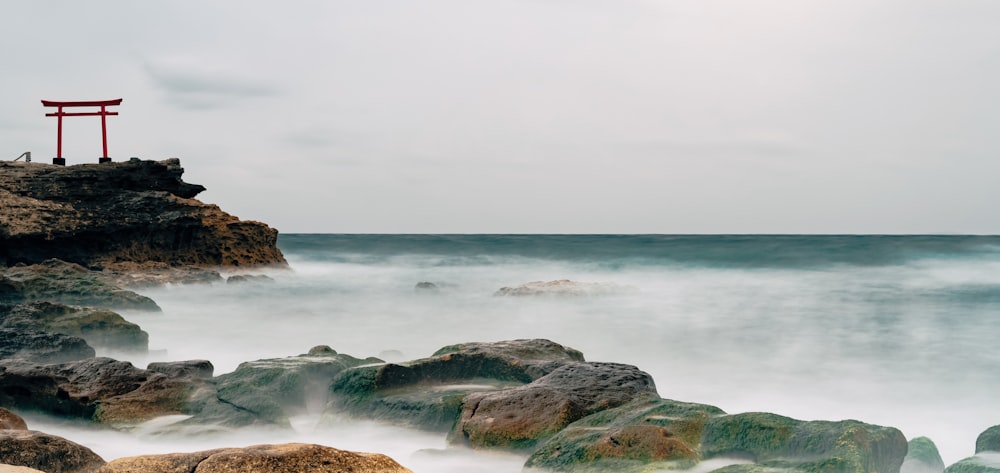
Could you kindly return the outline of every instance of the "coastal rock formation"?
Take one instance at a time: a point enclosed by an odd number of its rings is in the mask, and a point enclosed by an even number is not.
[[[119,287],[110,281],[103,273],[91,271],[79,265],[55,259],[49,259],[34,265],[20,265],[5,269],[0,268],[0,303],[5,302],[12,303],[16,302],[46,300],[72,305],[94,306],[115,309],[125,309],[160,312],[159,306],[149,298]]]
[[[39,365],[21,362],[6,362],[0,371],[0,405],[36,410],[55,415],[86,419],[105,424],[133,424],[164,415],[185,413],[188,400],[198,385],[189,378],[170,378],[165,375],[136,368],[131,363],[105,358],[92,358],[68,363]]]
[[[989,451],[1000,452],[1000,424],[989,428],[980,434],[977,438],[975,452],[977,453]]]
[[[383,362],[376,358],[361,359],[338,353],[328,346],[315,347],[305,354],[284,358],[259,360],[240,364],[235,371],[215,377],[210,383],[213,389],[203,391],[192,400],[196,415],[182,423],[186,425],[199,424],[217,424],[229,426],[242,426],[254,424],[267,424],[290,427],[289,416],[307,412],[312,407],[319,413],[327,401],[329,385],[342,370],[366,364]]]
[[[852,473],[873,472],[898,472],[907,451],[907,441],[898,429],[848,420],[836,422],[824,421],[802,421],[770,413],[744,413],[709,418],[702,434],[700,453],[704,460],[719,457],[748,456],[755,465],[736,465],[723,469],[730,473],[752,471],[760,467],[808,472]]]
[[[27,426],[24,420],[19,416],[4,408],[0,408],[0,430],[27,430]]]
[[[469,343],[447,346],[434,353],[431,357],[404,363],[390,363],[353,368],[342,373],[331,386],[331,402],[328,410],[334,413],[345,413],[353,416],[390,421],[395,423],[429,430],[447,432],[453,428],[461,413],[463,399],[473,392],[496,391],[529,383],[568,363],[583,362],[583,355],[578,351],[547,340],[530,340],[517,340],[489,343]]]
[[[168,362],[157,362],[151,363],[147,366],[147,370],[164,374],[170,377],[188,377],[196,379],[209,379],[213,378],[214,366],[209,360],[187,360],[186,361]]]
[[[971,457],[965,458],[947,467],[944,471],[946,473],[1000,473],[1000,453],[988,451],[990,452],[981,452]]]
[[[533,281],[514,287],[503,287],[495,292],[494,296],[601,296],[627,293],[635,290],[630,287],[605,283],[592,283],[578,282],[564,279],[549,281]]]
[[[146,353],[148,349],[148,334],[137,325],[127,321],[120,315],[109,310],[87,307],[74,307],[47,302],[35,302],[23,304],[9,305],[0,304],[0,328],[42,331],[79,337],[83,339],[92,347],[99,349],[138,353]]]
[[[699,450],[705,425],[709,418],[725,414],[722,410],[713,406],[662,399],[652,395],[638,398],[632,402],[585,417],[571,424],[540,446],[526,462],[525,467],[557,471],[572,471],[588,469],[595,471],[645,471],[658,465],[666,469],[691,467],[700,459]]]
[[[634,366],[614,363],[576,362],[567,364],[524,386],[491,392],[469,394],[462,402],[462,414],[452,438],[459,439],[474,447],[522,449],[532,447],[540,441],[555,434],[571,423],[594,413],[625,404],[638,397],[657,395],[652,377]]]
[[[277,473],[326,472],[382,473],[413,473],[392,459],[382,454],[356,453],[319,445],[293,443],[277,445],[259,445],[242,448],[229,448],[190,453],[183,453],[130,457],[114,460],[101,468],[98,473],[175,472],[212,473],[261,472]]]
[[[91,358],[95,356],[95,350],[91,347],[81,338],[62,334],[45,332],[29,329],[22,329],[0,328],[0,360],[5,360],[5,365],[11,361],[39,363],[60,363]],[[0,364],[0,377],[4,367]]]
[[[49,473],[91,473],[106,463],[104,460],[90,449],[60,437],[30,430],[0,430],[0,464],[4,464],[31,468]]]
[[[0,265],[35,264],[54,258],[93,268],[119,262],[160,262],[172,265],[233,266],[285,265],[285,260],[276,246],[277,231],[260,222],[242,221],[218,208],[193,199],[204,187],[184,182],[181,178],[183,171],[178,160],[148,161],[134,159],[127,162],[54,166],[38,163],[0,162]]]
[[[935,444],[929,439],[925,437],[918,437],[908,441],[908,446],[907,453],[900,468],[900,473],[941,473],[946,468]]]

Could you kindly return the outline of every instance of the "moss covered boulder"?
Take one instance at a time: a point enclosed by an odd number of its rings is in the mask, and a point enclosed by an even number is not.
[[[978,436],[976,443],[976,447],[975,451],[976,453],[992,451],[993,452],[1000,452],[1000,424],[987,429]]]
[[[989,451],[978,453],[977,455],[963,459],[949,466],[945,469],[945,473],[1000,473],[1000,453]]]
[[[594,472],[612,471],[623,472],[686,468],[694,465],[700,459],[699,448],[705,424],[710,417],[725,414],[722,410],[714,406],[661,399],[655,396],[646,396],[615,408],[605,410],[583,418],[569,425],[538,447],[526,462],[525,467],[553,471]]]
[[[8,305],[0,304],[0,327],[9,328],[31,329],[80,337],[97,350],[104,350],[134,353],[146,353],[148,349],[148,334],[137,325],[126,320],[120,315],[110,310],[91,307],[70,306],[50,302],[41,301],[28,303]]]
[[[19,265],[4,269],[2,273],[6,280],[2,285],[4,293],[9,293],[2,302],[26,302],[44,300],[71,305],[92,306],[113,309],[123,309],[161,312],[160,308],[152,299],[122,288],[110,282],[100,273],[89,270],[80,265],[55,259],[51,259],[35,265]]]
[[[361,359],[338,353],[329,347],[322,346],[311,349],[307,354],[283,358],[257,360],[240,364],[235,371],[215,377],[210,383],[214,389],[199,393],[195,398],[197,415],[183,422],[187,424],[200,424],[209,423],[230,426],[240,426],[254,424],[270,424],[285,427],[290,427],[288,417],[310,411],[320,412],[327,403],[329,386],[334,378],[345,369],[373,363],[382,363],[381,359],[373,358]]]
[[[357,417],[381,420],[428,430],[446,432],[451,430],[460,417],[464,400],[469,394],[496,391],[529,383],[567,364],[583,362],[583,355],[577,350],[543,339],[524,339],[485,343],[468,343],[446,346],[434,353],[431,357],[403,363],[390,363],[361,367],[345,371],[331,386],[331,401],[327,414],[329,419],[344,414]]]
[[[907,452],[907,443],[900,430],[849,420],[835,422],[825,421],[801,421],[770,413],[745,413],[711,418],[707,421],[702,438],[701,455],[703,459],[719,457],[740,457],[750,459],[759,466],[797,471],[819,473],[897,473]],[[746,469],[750,466],[737,465],[729,468]]]
[[[900,473],[940,473],[946,468],[936,446],[928,437],[918,437],[908,441],[908,450],[900,469]]]
[[[569,363],[526,385],[501,391],[471,394],[464,399],[461,417],[450,437],[454,441],[478,448],[527,449],[534,447],[538,442],[554,435],[571,423],[594,413],[620,406],[638,398],[657,395],[655,385],[650,375],[633,366],[615,363],[577,362]]]

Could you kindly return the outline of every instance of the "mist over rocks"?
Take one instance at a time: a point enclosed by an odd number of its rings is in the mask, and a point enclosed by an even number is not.
[[[907,453],[900,468],[900,473],[940,473],[945,469],[945,465],[934,442],[930,439],[926,437],[918,437],[911,439],[908,443]]]
[[[137,325],[127,321],[119,314],[109,310],[91,307],[70,306],[43,301],[15,305],[0,304],[0,328],[40,331],[79,337],[85,340],[94,349],[143,354],[148,351],[148,334]]]
[[[977,437],[975,453],[977,453],[989,451],[1000,452],[1000,425],[996,425],[987,429]]]
[[[177,158],[161,161],[135,160],[114,163],[53,166],[38,163],[0,162],[0,259],[0,263],[9,266],[19,263],[34,264],[54,258],[92,268],[120,262],[161,262],[176,265],[243,267],[287,264],[276,244],[277,231],[262,223],[240,220],[217,207],[193,199],[205,187],[184,182],[181,178],[183,170]]]
[[[0,303],[9,302],[51,301],[71,305],[95,306],[105,308],[160,312],[161,308],[151,299],[118,286],[103,273],[89,270],[77,264],[54,259],[47,259],[41,263],[32,265],[21,264],[5,269],[0,266]]]
[[[503,287],[495,292],[493,296],[530,297],[548,296],[555,297],[574,297],[615,295],[634,292],[636,288],[610,283],[595,283],[579,282],[566,279],[548,281],[535,281],[512,287]]]

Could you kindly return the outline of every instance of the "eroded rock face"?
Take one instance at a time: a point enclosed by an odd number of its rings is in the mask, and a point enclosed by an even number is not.
[[[146,353],[148,349],[148,334],[137,325],[127,321],[120,315],[109,310],[89,307],[68,306],[49,302],[35,302],[26,304],[8,305],[0,304],[0,328],[12,328],[26,330],[36,330],[74,336],[82,338],[92,347],[99,349],[138,353]]]
[[[26,430],[0,430],[0,464],[5,464],[32,468],[49,473],[91,473],[106,463],[104,460],[88,448],[60,437],[39,432]]]
[[[0,430],[27,430],[27,426],[25,422],[21,417],[10,411],[4,408],[0,408]]]
[[[200,452],[142,456],[117,459],[102,467],[98,473],[173,472],[216,473],[260,472],[281,473],[324,472],[385,473],[411,473],[409,469],[402,466],[392,459],[382,454],[356,453],[319,445],[294,443],[277,445],[259,445],[242,448],[219,449]]]
[[[29,265],[21,265],[5,269],[0,272],[6,280],[9,288],[7,297],[0,299],[0,303],[12,303],[44,300],[73,305],[95,306],[106,308],[139,310],[160,312],[159,306],[149,298],[117,286],[109,281],[102,273],[91,271],[79,265],[55,259],[48,259],[39,264]]]
[[[452,429],[460,416],[463,399],[471,393],[496,391],[529,383],[569,363],[583,362],[583,356],[579,351],[544,339],[534,339],[481,343],[469,343],[447,346],[434,353],[432,357],[401,363],[390,363],[361,367],[347,370],[336,379],[331,387],[331,401],[328,411],[338,414],[343,413],[354,416],[382,420],[423,429],[446,432]]]
[[[576,421],[542,444],[526,462],[525,467],[556,471],[650,471],[658,465],[666,469],[689,468],[700,460],[701,439],[706,422],[711,417],[725,414],[722,410],[714,406],[661,399],[656,396],[645,396],[618,407],[602,411]]]
[[[452,438],[475,447],[523,449],[532,447],[542,440],[554,435],[571,423],[594,413],[623,405],[639,397],[656,395],[655,384],[650,376],[634,366],[614,363],[575,362],[567,364],[524,386],[493,392],[471,394],[464,399],[461,417]]]
[[[164,415],[186,413],[187,402],[196,386],[190,378],[170,378],[165,375],[136,368],[131,363],[105,358],[94,358],[60,364],[6,363],[0,371],[0,405],[36,410],[55,415],[81,418],[108,424],[133,424]]]
[[[216,424],[230,426],[242,426],[254,424],[267,424],[290,428],[289,417],[309,411],[312,406],[319,413],[327,402],[329,385],[342,370],[366,364],[383,362],[376,358],[361,359],[338,353],[328,346],[315,347],[305,354],[285,358],[267,359],[241,363],[235,371],[215,377],[209,384],[212,389],[200,392],[193,400],[195,416],[183,422],[184,425],[203,424]]]
[[[0,162],[0,251],[0,263],[9,266],[19,263],[35,264],[53,258],[76,263],[93,268],[117,262],[161,262],[173,265],[234,266],[285,265],[285,260],[276,246],[277,231],[260,222],[242,221],[212,205],[205,204],[193,199],[204,187],[184,182],[181,178],[183,171],[177,158],[158,162],[135,160],[117,163],[52,166],[40,163]]]
[[[895,428],[873,425],[851,420],[835,422],[825,421],[802,421],[770,413],[744,413],[708,419],[702,438],[701,453],[704,459],[732,456],[748,456],[757,465],[740,465],[728,467],[726,471],[752,471],[755,466],[809,472],[852,473],[898,472],[907,451],[907,442],[902,433]]]
[[[45,332],[29,329],[22,329],[0,328],[0,360],[5,359],[15,361],[38,363],[60,363],[91,358],[95,356],[95,350],[91,347],[81,338],[62,334]],[[2,372],[2,365],[0,365],[0,372]]]

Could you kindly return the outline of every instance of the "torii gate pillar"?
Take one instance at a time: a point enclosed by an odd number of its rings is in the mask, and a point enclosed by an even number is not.
[[[57,107],[57,112],[52,113],[48,113],[44,116],[54,116],[58,118],[57,131],[57,156],[53,158],[53,164],[58,165],[65,165],[65,158],[62,157],[62,125],[63,117],[74,116],[100,116],[102,125],[103,154],[97,162],[102,163],[112,162],[108,154],[108,150],[106,126],[106,117],[109,115],[118,115],[118,112],[111,112],[107,111],[107,107],[121,105],[122,99],[118,99],[99,101],[52,101],[42,100],[43,107]],[[88,112],[64,112],[63,107],[100,107],[100,111]]]

